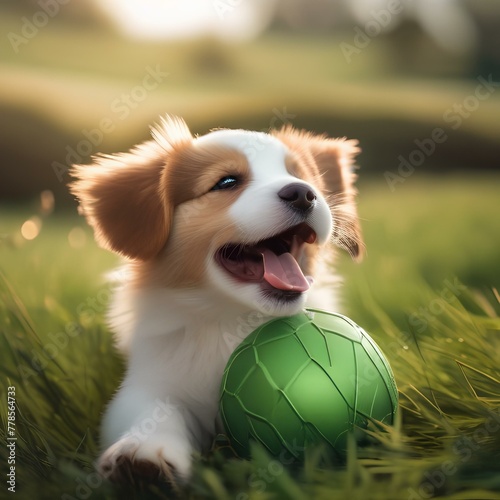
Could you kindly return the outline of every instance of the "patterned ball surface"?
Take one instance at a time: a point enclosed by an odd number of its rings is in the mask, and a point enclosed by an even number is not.
[[[299,460],[303,459],[304,451],[309,445],[323,443],[340,458],[345,454],[348,434],[358,427],[366,428],[369,418],[392,425],[398,406],[397,389],[392,371],[386,358],[370,336],[350,319],[342,315],[311,309],[292,317],[271,320],[252,332],[234,351],[224,371],[221,387],[220,413],[226,432],[235,451],[242,457],[249,457],[251,439],[260,442],[271,454],[278,456],[285,451]]]

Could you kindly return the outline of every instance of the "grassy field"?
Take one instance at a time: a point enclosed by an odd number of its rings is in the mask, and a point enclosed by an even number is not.
[[[344,278],[345,312],[371,333],[389,358],[400,390],[401,411],[395,428],[371,429],[374,444],[367,448],[351,447],[346,465],[333,464],[317,450],[311,450],[304,465],[285,467],[257,447],[250,462],[233,458],[222,440],[214,444],[214,452],[197,460],[193,479],[180,494],[182,498],[253,499],[416,499],[436,497],[460,500],[500,499],[500,377],[500,328],[498,295],[494,290],[500,285],[498,195],[499,176],[460,176],[426,177],[417,173],[391,192],[382,178],[360,183],[360,213],[368,252],[363,264],[353,264],[343,255],[337,264]],[[101,479],[91,468],[98,452],[98,428],[102,409],[119,382],[123,366],[102,319],[111,292],[102,275],[118,263],[113,256],[95,247],[91,233],[74,211],[43,215],[35,201],[31,206],[1,206],[0,212],[0,347],[1,401],[6,401],[8,386],[16,387],[16,449],[17,499],[68,499],[169,498],[173,493],[162,484],[141,484],[122,490]],[[40,230],[38,236],[29,242],[19,233],[23,223],[30,218]],[[1,403],[2,440],[5,444],[7,404]],[[0,447],[0,462],[6,465],[8,449]],[[0,498],[9,497],[4,482]]]

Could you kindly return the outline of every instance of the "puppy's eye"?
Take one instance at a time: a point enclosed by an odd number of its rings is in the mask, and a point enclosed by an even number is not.
[[[226,176],[222,178],[212,187],[211,191],[213,191],[231,189],[237,186],[239,182],[239,179],[235,176]]]

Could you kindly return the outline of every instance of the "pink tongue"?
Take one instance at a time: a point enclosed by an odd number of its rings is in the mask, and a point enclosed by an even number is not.
[[[303,292],[309,290],[309,284],[302,272],[295,258],[288,252],[278,256],[268,249],[264,249],[261,253],[263,258],[264,268],[264,279],[273,287],[281,290]]]

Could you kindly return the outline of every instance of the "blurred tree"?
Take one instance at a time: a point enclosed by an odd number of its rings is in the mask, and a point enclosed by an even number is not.
[[[276,7],[274,22],[272,28],[277,29],[290,30],[299,32],[322,33],[331,33],[333,29],[347,24],[352,18],[349,13],[348,6],[343,2],[339,0],[279,0]]]
[[[500,81],[500,2],[497,0],[468,0],[467,5],[471,12],[478,27],[478,31],[480,34],[475,68],[473,68],[471,76],[484,75],[493,74],[495,81]]]
[[[387,41],[394,58],[395,66],[402,69],[406,67],[414,73],[433,74],[449,74],[442,68],[453,67],[453,73],[457,75],[457,61],[462,60],[460,75],[475,77],[479,74],[494,74],[500,81],[500,6],[498,0],[394,0],[390,3],[386,0],[278,0],[272,29],[281,31],[332,34],[348,34],[352,38],[354,28],[364,29],[368,23],[377,23],[380,33],[376,39]],[[388,10],[390,4],[399,12],[393,16]],[[431,63],[425,67],[426,58]]]
[[[56,17],[59,22],[73,21],[80,23],[102,25],[105,21],[99,10],[95,6],[92,2],[60,2],[60,6]],[[44,3],[39,0],[0,0],[0,12],[8,12],[15,13],[22,16],[32,17],[35,12],[42,10]]]

